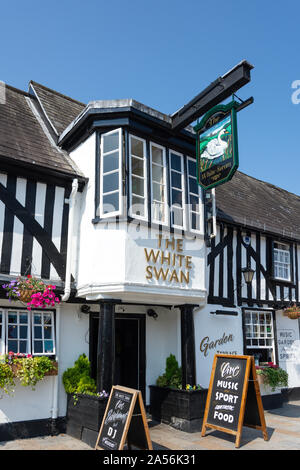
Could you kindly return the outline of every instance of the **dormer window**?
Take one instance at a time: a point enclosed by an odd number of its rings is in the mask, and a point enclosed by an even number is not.
[[[120,215],[122,206],[121,202],[122,194],[122,129],[117,129],[115,130],[101,135],[101,147],[100,170],[100,217],[108,217]]]

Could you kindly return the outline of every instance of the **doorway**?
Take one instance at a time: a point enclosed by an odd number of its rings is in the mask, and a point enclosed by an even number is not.
[[[145,349],[145,315],[139,314],[115,314],[115,375],[114,384],[136,389],[141,391],[145,400],[145,370],[146,366]],[[98,315],[91,314],[90,319],[89,348],[89,355],[91,363],[91,375],[96,381],[97,371],[97,354],[98,332],[99,320]]]

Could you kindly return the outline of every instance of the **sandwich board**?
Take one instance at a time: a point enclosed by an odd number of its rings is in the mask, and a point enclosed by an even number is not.
[[[148,425],[144,406],[141,393],[141,391],[117,385],[112,387],[108,402],[99,432],[95,447],[95,450],[123,450],[126,442],[129,450],[134,446],[140,449],[152,450],[152,443],[150,437]]]
[[[239,447],[240,445],[243,426],[251,427],[262,430],[264,440],[268,440],[268,436],[266,426],[261,396],[253,356],[240,356],[220,354],[216,354],[214,358],[206,404],[201,435],[205,436],[207,428],[213,429],[225,432],[236,436],[235,447]]]

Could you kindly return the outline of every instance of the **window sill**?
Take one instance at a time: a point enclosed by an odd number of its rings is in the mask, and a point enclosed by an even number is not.
[[[57,376],[58,374],[58,363],[57,361],[53,361],[54,369],[50,371],[45,373],[45,376]],[[18,370],[22,367],[20,366],[22,365],[14,363],[10,366],[13,372],[13,374],[16,378]]]
[[[283,285],[289,287],[296,287],[295,283],[292,281],[290,281],[273,277],[271,277],[271,282],[275,284],[275,283],[278,284]]]

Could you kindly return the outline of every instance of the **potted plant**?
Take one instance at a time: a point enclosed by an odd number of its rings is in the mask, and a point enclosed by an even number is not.
[[[31,311],[31,308],[41,308],[54,307],[56,303],[60,303],[60,299],[56,296],[54,291],[56,287],[55,285],[47,285],[41,280],[28,274],[26,278],[20,277],[1,286],[7,291],[6,295],[10,301],[20,301],[27,304],[27,309]]]
[[[259,383],[270,388],[273,393],[277,387],[288,387],[288,373],[277,365],[271,362],[270,362],[265,366],[256,366],[256,371],[258,378]]]
[[[52,375],[57,375],[57,362],[45,356],[33,356],[29,354],[25,354],[9,352],[8,354],[1,356],[0,363],[0,388],[7,394],[12,395],[15,387],[15,378],[19,379],[22,386],[30,386],[34,390],[37,383],[42,380],[45,376]]]
[[[95,445],[108,400],[108,394],[104,391],[97,393],[96,388],[96,384],[94,380],[90,375],[91,370],[90,363],[85,354],[81,354],[75,362],[74,367],[67,369],[63,374],[63,383],[67,396],[67,414],[66,433],[72,436],[83,441],[93,447]]]
[[[208,389],[203,389],[200,385],[188,384],[185,389],[182,389],[182,372],[174,355],[170,354],[166,361],[165,373],[157,378],[156,385],[150,385],[150,411],[153,420],[166,423],[178,429],[188,432],[195,432],[201,430],[202,420],[204,413],[207,394]]]
[[[298,307],[295,303],[294,305],[283,310],[283,315],[286,316],[291,319],[296,319],[300,318],[300,307]]]

